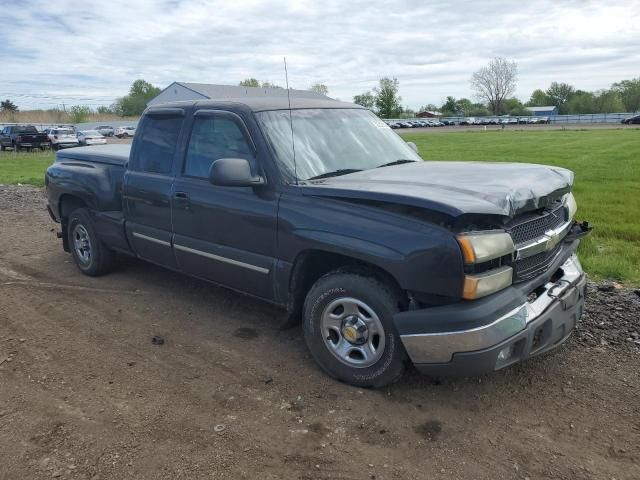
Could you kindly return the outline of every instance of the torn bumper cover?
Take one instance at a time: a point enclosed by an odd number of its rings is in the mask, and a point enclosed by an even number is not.
[[[514,286],[504,291],[482,300],[400,313],[395,318],[405,348],[416,367],[423,372],[432,375],[463,376],[481,374],[496,370],[557,347],[569,336],[583,312],[585,296],[586,277],[572,249],[550,273],[543,284],[534,286],[531,282],[520,286]]]

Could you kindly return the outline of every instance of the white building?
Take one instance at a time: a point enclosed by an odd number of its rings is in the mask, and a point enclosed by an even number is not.
[[[280,88],[265,88],[222,85],[180,82],[174,82],[159,93],[156,97],[149,101],[147,105],[156,105],[176,101],[211,99],[226,99],[248,97],[252,98],[265,96],[274,97],[287,96],[287,90]],[[291,89],[290,92],[291,97],[300,98],[329,98],[321,94],[312,91]]]

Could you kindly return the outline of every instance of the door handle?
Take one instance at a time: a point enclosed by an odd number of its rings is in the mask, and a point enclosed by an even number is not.
[[[190,205],[189,196],[186,192],[180,191],[176,191],[173,196],[176,201],[176,207],[178,207],[188,211],[190,210]]]

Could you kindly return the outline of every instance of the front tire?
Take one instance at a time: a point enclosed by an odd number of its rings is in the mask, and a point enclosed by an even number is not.
[[[69,215],[67,228],[68,244],[77,267],[86,275],[91,276],[97,276],[102,275],[112,270],[116,262],[116,258],[115,253],[104,245],[97,237],[93,223],[87,209],[81,208],[75,210]]]
[[[401,295],[386,283],[364,273],[352,273],[338,270],[325,275],[316,282],[307,295],[303,309],[303,325],[305,341],[313,357],[323,370],[332,377],[349,384],[360,387],[382,387],[399,379],[405,370],[407,355],[393,322],[393,315],[400,310]]]

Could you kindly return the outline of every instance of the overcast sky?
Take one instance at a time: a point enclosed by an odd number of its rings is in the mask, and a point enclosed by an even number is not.
[[[517,96],[526,101],[534,88],[545,88],[553,81],[563,81],[585,90],[608,88],[613,81],[640,76],[640,0],[577,1],[423,1],[248,1],[164,0],[50,1],[2,0],[0,38],[0,98],[11,98],[22,109],[79,104],[110,104],[115,98],[124,95],[132,81],[140,77],[163,88],[173,81],[234,84],[249,76],[284,85],[283,56],[287,57],[291,88],[306,88],[316,82],[327,84],[330,96],[345,100],[374,87],[381,76],[398,77],[403,105],[415,108],[428,103],[441,104],[447,95],[472,97],[469,82],[470,74],[498,55],[517,61],[519,68]]]

